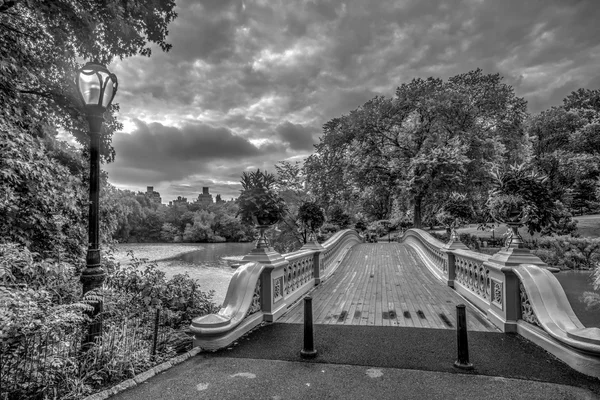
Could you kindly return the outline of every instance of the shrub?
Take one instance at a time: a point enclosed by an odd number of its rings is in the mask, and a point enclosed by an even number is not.
[[[186,275],[177,275],[170,279],[153,264],[148,264],[132,255],[132,264],[122,266],[112,261],[110,251],[106,254],[107,278],[104,289],[97,289],[81,297],[80,288],[74,266],[60,264],[48,259],[43,259],[19,245],[2,243],[0,250],[0,292],[0,357],[2,364],[0,387],[8,393],[7,398],[43,398],[47,395],[56,398],[80,398],[100,387],[126,379],[175,354],[176,349],[190,344],[190,338],[181,337],[181,329],[187,327],[193,317],[218,311],[212,300],[213,292],[201,292],[197,282]],[[82,337],[90,323],[87,313],[93,309],[90,303],[103,296],[104,310],[99,316],[103,321],[102,341],[93,344],[84,354],[79,351]],[[151,351],[154,317],[157,308],[168,317],[161,328],[160,354],[152,356]]]
[[[459,240],[473,251],[476,251],[480,249],[479,238],[474,235],[466,233],[460,233],[459,236]],[[431,236],[445,243],[447,243],[450,239],[450,234],[446,233],[441,234],[436,232],[429,232]]]
[[[438,240],[443,242],[445,243],[449,241],[450,239],[450,235],[447,233],[439,234],[441,233],[433,232],[429,232],[429,234]]]
[[[479,238],[476,236],[471,234],[465,233],[461,233],[459,236],[460,241],[471,249],[471,250],[478,251],[480,248]]]
[[[320,228],[322,232],[327,233],[334,233],[340,230],[339,226],[335,225],[331,223],[324,223]]]
[[[594,267],[596,263],[600,261],[600,238],[588,238],[590,237],[577,238],[569,236],[559,236],[555,237],[543,237],[538,240],[538,249],[534,250],[534,254],[538,255],[542,260],[550,265],[556,266],[565,269],[590,269]]]
[[[305,202],[299,207],[298,214],[298,219],[302,224],[306,228],[314,231],[322,226],[325,221],[325,216],[323,211],[317,203],[313,202]]]

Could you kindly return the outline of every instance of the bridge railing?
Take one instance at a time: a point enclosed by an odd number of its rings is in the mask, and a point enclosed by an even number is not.
[[[505,248],[495,255],[486,255],[469,250],[459,242],[461,248],[456,248],[456,243],[443,244],[424,231],[412,228],[403,235],[402,242],[410,246],[418,253],[430,270],[486,315],[488,319],[504,332],[516,332],[538,344],[551,353],[560,358],[576,370],[600,378],[600,329],[594,327],[586,328],[575,315],[563,289],[553,273],[558,272],[556,268],[550,268],[526,249]]]
[[[221,310],[217,313],[195,318],[190,327],[190,331],[194,336],[194,345],[210,350],[226,347],[238,338],[264,321],[273,322],[306,293],[333,273],[352,246],[364,240],[355,230],[348,229],[336,233],[321,245],[315,242],[307,243],[301,250],[281,255],[271,249],[255,249],[242,261],[250,261],[239,267],[232,277]]]

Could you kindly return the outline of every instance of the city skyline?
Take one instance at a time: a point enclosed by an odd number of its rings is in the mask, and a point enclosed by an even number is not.
[[[600,8],[591,2],[502,2],[477,0],[435,4],[421,1],[340,2],[199,1],[177,1],[178,18],[170,25],[167,41],[174,46],[167,54],[155,48],[150,58],[138,56],[114,62],[108,67],[119,77],[119,91],[114,101],[120,105],[119,118],[125,128],[112,137],[117,159],[102,168],[109,172],[110,182],[120,188],[141,191],[150,184],[166,199],[192,197],[207,185],[226,200],[239,196],[241,172],[258,168],[274,172],[275,162],[301,160],[311,154],[324,122],[347,113],[377,95],[392,97],[397,86],[416,78],[439,77],[443,79],[479,68],[485,73],[500,73],[517,94],[528,101],[528,111],[533,114],[558,104],[572,91],[582,87],[593,89],[600,87],[597,65],[600,54],[598,17]]]

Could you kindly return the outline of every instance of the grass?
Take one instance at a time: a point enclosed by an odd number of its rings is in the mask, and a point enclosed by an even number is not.
[[[578,228],[577,233],[584,237],[600,237],[600,214],[577,216],[573,219],[578,221],[577,228]],[[506,233],[507,229],[506,225],[496,226],[493,230],[487,231],[477,230],[477,224],[470,224],[470,225],[457,229],[457,233],[468,233],[478,237],[487,238],[493,237],[500,238]],[[526,227],[521,227],[519,231],[521,235],[525,240],[537,239],[541,236],[538,232],[531,236],[527,231]],[[425,230],[444,234],[446,229],[437,229],[431,230],[427,229]]]

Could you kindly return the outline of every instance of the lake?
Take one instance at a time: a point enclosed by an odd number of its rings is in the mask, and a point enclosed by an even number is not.
[[[125,264],[131,259],[127,254],[131,250],[137,258],[144,258],[151,262],[155,262],[169,279],[174,275],[186,273],[192,278],[199,282],[201,290],[207,292],[211,290],[215,291],[213,301],[219,305],[223,302],[231,277],[235,271],[222,257],[247,255],[254,247],[254,243],[133,243],[117,244],[114,256],[115,261]]]
[[[562,271],[554,275],[560,282],[568,298],[575,313],[584,326],[589,327],[600,327],[600,310],[587,309],[586,305],[583,301],[582,296],[585,291],[600,293],[600,291],[594,291],[591,278],[591,272],[587,271]]]

